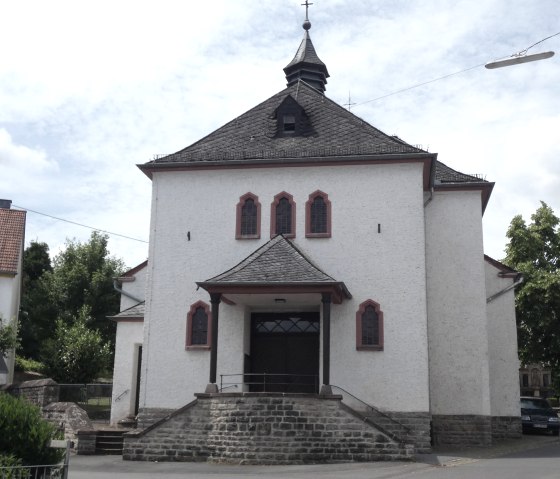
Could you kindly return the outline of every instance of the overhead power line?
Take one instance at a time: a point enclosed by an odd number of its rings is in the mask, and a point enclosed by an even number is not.
[[[354,103],[353,106],[358,106],[383,99],[400,93],[404,92],[438,81],[481,67],[486,65],[486,63],[483,63],[455,72],[430,80],[420,83],[398,90],[389,93],[373,99],[358,103]],[[514,55],[513,56],[525,55],[529,49],[553,37],[560,35],[560,31],[535,43]]]
[[[443,76],[424,82],[407,87],[384,95],[373,99],[358,103],[353,105],[358,106],[365,104],[376,101],[416,88],[459,74],[481,67],[485,65],[484,63],[474,66],[452,73]]]
[[[91,230],[100,232],[108,234],[114,236],[116,236],[135,241],[145,243],[149,243],[147,241],[117,233],[86,225],[84,224],[69,220],[58,217],[27,208],[15,205],[12,205],[13,207],[47,217],[82,227],[87,228]]]

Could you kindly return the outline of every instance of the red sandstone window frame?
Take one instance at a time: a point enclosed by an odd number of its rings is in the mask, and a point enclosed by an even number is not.
[[[186,343],[185,350],[211,350],[212,330],[212,323],[210,305],[200,300],[191,305],[190,309],[187,315]],[[206,344],[192,344],[192,336],[193,316],[198,308],[203,308],[207,318],[207,333]]]
[[[236,239],[260,239],[261,231],[261,205],[259,201],[257,196],[250,192],[248,192],[240,197],[238,204],[236,206]],[[243,234],[241,229],[242,223],[242,209],[248,199],[250,199],[254,201],[257,212],[256,225],[256,234],[249,235]]]
[[[306,230],[305,236],[308,238],[331,238],[331,203],[329,199],[327,194],[319,190],[317,190],[310,194],[307,202],[306,203],[306,222],[305,226]],[[311,229],[312,225],[311,218],[311,212],[312,206],[314,202],[317,197],[321,197],[325,203],[326,209],[326,232],[312,232]]]
[[[384,347],[384,329],[383,314],[378,303],[370,299],[368,299],[359,305],[359,309],[356,313],[356,349],[359,351],[383,351]],[[378,344],[363,344],[362,339],[362,318],[368,306],[373,307],[377,315],[378,321]]]
[[[283,233],[286,238],[296,238],[296,204],[293,199],[292,195],[284,191],[275,196],[273,201],[271,205],[271,238],[277,236],[276,229],[276,210],[279,203],[281,199],[286,198],[291,206],[291,231],[288,233]]]

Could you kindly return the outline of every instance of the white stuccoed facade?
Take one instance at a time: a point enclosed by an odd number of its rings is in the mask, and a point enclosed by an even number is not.
[[[296,237],[293,242],[332,277],[345,281],[354,299],[333,306],[331,317],[331,383],[349,390],[383,408],[398,408],[403,411],[428,411],[427,350],[422,167],[417,164],[342,167],[263,169],[223,171],[200,171],[153,175],[152,234],[149,271],[152,283],[148,291],[146,307],[150,320],[144,331],[144,344],[166,344],[165,350],[149,356],[144,365],[141,406],[176,408],[191,400],[194,393],[203,391],[208,381],[209,351],[185,351],[186,313],[191,305],[199,300],[209,302],[208,294],[202,290],[197,291],[195,282],[209,278],[238,263],[270,238],[270,204],[276,194],[286,191],[292,195],[296,204]],[[243,373],[243,353],[247,348],[250,311],[279,309],[270,301],[268,305],[253,307],[221,305],[218,363],[218,374]],[[385,318],[386,352],[355,351],[355,315],[360,303],[370,298],[380,304]],[[305,204],[309,195],[318,189],[327,193],[332,204],[332,238],[305,238]],[[249,191],[257,196],[262,205],[261,240],[235,240],[235,209],[240,197]],[[404,394],[392,378],[397,371],[401,382],[414,386]],[[305,307],[319,311],[320,296],[316,295]],[[396,197],[391,193],[399,188],[406,194]],[[361,192],[356,198],[350,193]],[[290,310],[289,302],[283,308]]]
[[[480,192],[455,192],[435,193],[433,199],[426,207],[426,256],[428,268],[428,327],[429,337],[431,408],[432,414],[443,415],[473,414],[478,415],[490,415],[490,403],[488,359],[488,333],[486,315],[486,294],[482,242],[482,222]]]
[[[117,328],[115,350],[115,365],[113,379],[111,417],[111,423],[115,424],[120,420],[136,415],[137,383],[140,349],[143,343],[143,321],[126,317],[122,317],[117,320]],[[120,279],[119,285],[122,289],[120,310],[125,311],[137,305],[139,299],[141,300],[145,297],[146,289],[146,275],[147,267],[144,265],[132,274]]]
[[[513,284],[520,279],[500,276],[501,270],[486,260],[485,265],[486,288],[489,301],[487,306],[489,341],[489,365],[491,412],[492,416],[515,416],[520,413],[518,403],[519,399],[519,366],[516,323],[510,319],[515,317],[514,293]]]

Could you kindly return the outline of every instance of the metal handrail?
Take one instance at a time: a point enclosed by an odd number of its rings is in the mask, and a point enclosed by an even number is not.
[[[331,388],[335,388],[343,392],[343,404],[344,402],[344,395],[347,395],[351,397],[356,401],[360,403],[368,409],[375,413],[377,415],[381,416],[404,431],[407,436],[411,436],[415,433],[408,427],[401,423],[382,411],[375,407],[367,403],[345,389],[339,386],[330,384]],[[367,415],[363,417],[367,419]]]
[[[318,389],[318,375],[300,374],[287,374],[265,373],[237,373],[233,374],[220,374],[220,393],[225,389],[235,388],[239,386],[263,386],[263,392],[267,392],[267,387],[288,386],[312,386],[316,392]],[[272,378],[278,379],[283,378],[296,378],[296,381],[286,382],[271,381]],[[298,382],[297,378],[312,378],[312,381]],[[233,378],[236,377],[240,377],[242,381],[235,381],[231,382],[226,378]],[[261,381],[256,380],[261,377]]]

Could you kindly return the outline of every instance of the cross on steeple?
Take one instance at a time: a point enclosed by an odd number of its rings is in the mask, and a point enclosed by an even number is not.
[[[308,17],[308,7],[311,5],[313,5],[313,3],[309,3],[309,1],[307,0],[304,1],[306,2],[300,5],[307,7],[306,8],[306,18],[307,22],[309,20]]]

